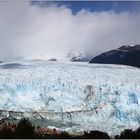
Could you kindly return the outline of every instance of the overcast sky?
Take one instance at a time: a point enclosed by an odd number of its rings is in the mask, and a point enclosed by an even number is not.
[[[105,51],[116,48],[122,45],[127,45],[140,44],[140,2],[129,4],[131,3],[125,3],[110,2],[110,6],[102,3],[93,2],[89,5],[87,2],[85,5],[77,2],[75,3],[71,3],[61,2],[61,4],[56,3],[52,2],[48,3],[44,2],[40,3],[34,2],[12,2],[0,2],[0,58],[8,57],[9,58],[13,57],[36,58],[46,59],[54,57],[58,59],[64,59],[69,52],[85,52],[93,57]]]

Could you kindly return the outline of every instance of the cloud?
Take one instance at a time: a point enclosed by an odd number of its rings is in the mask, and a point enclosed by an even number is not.
[[[115,48],[125,44],[140,44],[140,12],[125,12],[117,13],[113,11],[91,12],[83,9],[76,14],[72,14],[72,10],[66,6],[58,6],[54,4],[50,5],[45,8],[26,2],[2,2],[0,5],[0,57],[12,57],[21,56],[27,58],[46,58],[46,59],[54,57],[58,59],[63,59],[70,52],[76,51],[81,52],[85,52],[89,55],[94,56],[107,50]]]

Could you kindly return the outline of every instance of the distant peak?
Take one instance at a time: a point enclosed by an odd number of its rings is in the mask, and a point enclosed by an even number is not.
[[[119,50],[123,50],[133,47],[129,45],[124,45],[118,48]]]
[[[129,51],[130,50],[140,50],[140,45],[124,45],[120,47],[116,50],[121,50],[121,51],[125,50]]]

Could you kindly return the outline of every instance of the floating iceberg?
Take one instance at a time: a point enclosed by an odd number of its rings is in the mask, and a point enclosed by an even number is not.
[[[18,62],[0,63],[0,118],[14,118],[18,119],[22,117],[28,117],[32,119],[36,119],[46,121],[46,119],[50,126],[55,126],[64,129],[72,131],[83,131],[98,130],[107,132],[111,135],[115,135],[120,133],[123,129],[130,128],[135,129],[140,126],[140,69],[128,66],[99,64],[93,64],[69,62],[59,62],[37,61],[22,61]]]

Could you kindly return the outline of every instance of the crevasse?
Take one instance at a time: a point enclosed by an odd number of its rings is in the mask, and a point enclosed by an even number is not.
[[[31,119],[38,119],[49,122],[49,125],[58,127],[61,129],[76,131],[89,131],[94,129],[107,132],[111,135],[117,134],[124,129],[129,128],[136,129],[140,124],[140,70],[137,68],[127,66],[94,64],[62,62],[33,61],[32,61],[21,61],[17,62],[2,63],[0,66],[0,116],[2,118],[6,117],[9,118],[15,118],[28,117]]]

